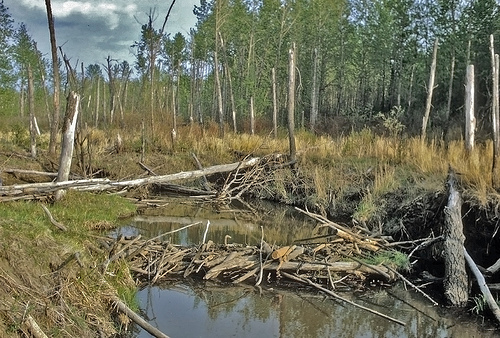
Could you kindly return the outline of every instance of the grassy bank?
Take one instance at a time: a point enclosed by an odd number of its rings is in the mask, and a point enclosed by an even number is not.
[[[39,204],[32,202],[13,202],[0,204],[0,290],[1,317],[0,324],[0,336],[30,336],[25,321],[30,315],[49,337],[96,337],[100,331],[108,337],[120,330],[109,315],[113,312],[110,300],[111,296],[118,293],[120,297],[133,303],[135,287],[126,267],[118,263],[110,263],[105,272],[102,264],[106,258],[97,247],[96,230],[104,230],[116,225],[119,216],[134,213],[135,207],[120,197],[69,192],[62,202],[48,207],[53,216],[67,227],[69,231],[63,232],[50,223],[49,219]]]

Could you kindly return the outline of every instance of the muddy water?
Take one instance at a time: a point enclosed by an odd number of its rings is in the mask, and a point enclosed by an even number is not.
[[[435,307],[414,292],[406,291],[401,285],[390,288],[382,288],[361,293],[342,293],[343,297],[404,322],[404,326],[309,290],[298,290],[281,285],[263,283],[261,289],[250,286],[222,286],[209,283],[183,281],[178,283],[144,288],[139,292],[138,298],[143,314],[152,324],[171,337],[500,337],[490,326],[462,313],[453,313],[448,309]],[[130,235],[140,234],[148,239],[191,224],[201,223],[162,238],[177,244],[187,245],[200,243],[205,233],[207,220],[211,222],[207,232],[207,239],[221,244],[227,235],[232,236],[229,241],[254,245],[260,242],[262,225],[266,242],[280,244],[290,244],[295,240],[311,237],[316,223],[291,209],[265,205],[254,206],[256,213],[240,208],[215,210],[209,205],[196,205],[170,201],[167,205],[156,209],[149,209],[147,213],[136,217],[129,226],[119,229],[118,232]],[[133,338],[151,337],[146,332],[134,326]]]

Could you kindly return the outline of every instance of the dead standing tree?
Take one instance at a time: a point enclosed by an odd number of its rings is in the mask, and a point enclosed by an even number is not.
[[[28,88],[29,110],[29,120],[30,142],[31,156],[35,159],[37,155],[36,146],[36,131],[35,108],[35,96],[34,91],[33,74],[32,69],[29,63],[27,68],[28,76]]]
[[[61,152],[57,182],[63,182],[68,180],[71,166],[74,147],[74,140],[78,114],[80,101],[80,95],[71,90],[68,96],[65,118],[64,119]],[[62,198],[64,194],[64,190],[58,190],[56,193],[56,201]]]
[[[289,136],[290,156],[290,163],[292,163],[292,167],[296,160],[296,149],[294,132],[295,126],[295,120],[294,122],[295,114],[295,61],[296,47],[294,42],[289,51],[289,87],[288,110],[288,132]]]
[[[439,42],[437,37],[434,43],[432,59],[430,75],[429,74],[428,92],[426,104],[425,113],[423,118],[421,138],[425,141],[427,127],[431,109],[432,105],[432,101],[436,70],[437,56],[438,46]]]
[[[60,106],[59,101],[60,79],[58,64],[57,49],[55,33],[54,22],[50,0],[45,0],[46,7],[47,11],[48,23],[50,36],[51,50],[52,61],[53,75],[53,86],[54,84],[53,93],[53,104],[54,104],[52,117],[52,121],[50,129],[49,156],[55,156],[56,152],[56,144],[59,125]]]
[[[468,154],[472,152],[474,147],[475,133],[475,129],[476,121],[474,111],[475,82],[474,79],[474,65],[468,65],[467,69],[466,78],[465,106],[465,147]]]
[[[490,49],[491,57],[492,79],[492,109],[493,139],[493,153],[492,176],[492,182],[493,188],[498,189],[500,186],[500,139],[499,132],[500,127],[499,98],[498,92],[499,88],[499,69],[498,54],[495,54],[494,47],[494,39],[493,35],[490,35]]]

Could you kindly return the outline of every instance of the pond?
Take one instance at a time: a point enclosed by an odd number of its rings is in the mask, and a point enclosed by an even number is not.
[[[434,306],[416,292],[407,290],[401,285],[390,287],[378,287],[365,291],[341,292],[342,296],[362,305],[406,323],[404,326],[348,304],[332,299],[312,290],[284,285],[263,283],[260,288],[248,284],[241,286],[227,285],[223,286],[209,282],[184,280],[180,282],[166,282],[161,285],[149,286],[139,291],[138,300],[144,316],[152,324],[170,337],[384,337],[500,337],[491,325],[480,323],[462,311],[454,313],[449,309]],[[197,224],[180,231],[164,236],[163,240],[182,245],[199,244],[204,237],[217,243],[223,243],[225,239],[235,243],[258,245],[263,231],[265,240],[269,243],[279,245],[290,244],[297,240],[311,237],[316,222],[293,209],[260,202],[250,208],[215,209],[209,204],[186,203],[176,200],[170,200],[159,208],[146,210],[143,214],[136,216],[129,225],[116,230],[115,234],[135,235],[140,234],[145,238],[151,238],[193,224]],[[151,337],[148,333],[134,326],[132,338]],[[207,232],[207,220],[210,224]]]

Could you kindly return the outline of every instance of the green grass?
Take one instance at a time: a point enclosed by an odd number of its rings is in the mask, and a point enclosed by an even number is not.
[[[394,250],[383,250],[365,258],[364,261],[365,263],[373,265],[379,265],[383,264],[397,269],[398,270],[409,271],[410,264],[407,254]]]
[[[22,201],[0,203],[0,216],[0,269],[2,277],[12,282],[9,292],[16,297],[11,299],[11,313],[9,317],[0,316],[7,328],[15,328],[19,324],[11,318],[21,318],[26,310],[21,304],[33,304],[29,311],[37,319],[38,324],[54,337],[70,336],[81,336],[97,324],[102,330],[112,333],[114,325],[109,317],[110,311],[108,300],[109,295],[116,293],[137,310],[137,303],[135,299],[136,287],[124,262],[112,262],[104,275],[98,267],[107,257],[107,253],[99,254],[90,250],[87,244],[94,241],[95,229],[103,229],[103,221],[107,227],[117,226],[117,217],[135,212],[135,206],[119,196],[69,191],[62,200],[48,207],[55,219],[67,227],[68,231],[63,232],[52,225],[38,202]],[[77,252],[80,253],[80,259],[84,266],[80,267],[75,260],[71,261],[61,269],[62,263]],[[65,323],[62,327],[58,322],[58,316],[65,316]],[[4,297],[5,288],[0,287],[0,297]],[[45,299],[50,294],[51,298]],[[87,316],[92,313],[92,318]]]

